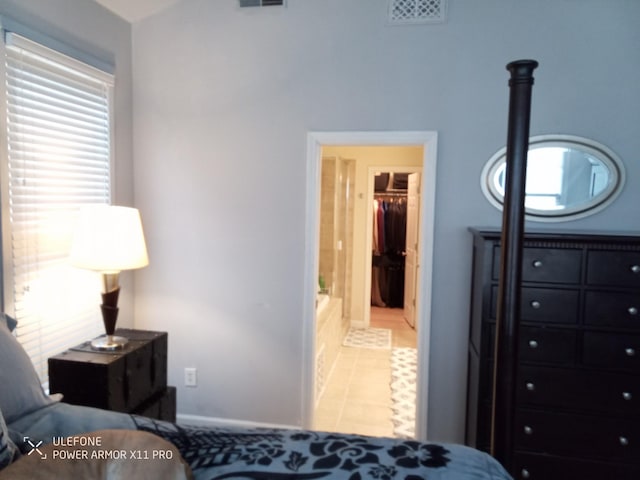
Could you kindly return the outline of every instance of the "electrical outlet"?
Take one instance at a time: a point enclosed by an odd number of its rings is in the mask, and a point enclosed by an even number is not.
[[[193,367],[189,367],[184,369],[184,382],[185,386],[190,387],[196,387],[197,385],[197,369]]]

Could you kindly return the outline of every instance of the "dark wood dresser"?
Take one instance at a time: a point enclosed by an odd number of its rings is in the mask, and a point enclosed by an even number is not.
[[[585,480],[609,478],[619,480],[640,480],[640,235],[553,233],[525,233],[524,241],[517,377],[515,432],[515,479],[565,480],[571,478]],[[474,240],[466,443],[487,452],[490,447],[490,432],[494,346],[500,251],[500,231],[471,229]]]
[[[117,329],[115,334],[127,338],[128,342],[121,351],[105,352],[93,350],[89,341],[79,345],[48,359],[50,393],[63,393],[63,401],[71,404],[87,406],[121,412],[131,413],[174,422],[176,418],[176,387],[167,386],[167,357],[168,335],[164,332],[124,329]]]

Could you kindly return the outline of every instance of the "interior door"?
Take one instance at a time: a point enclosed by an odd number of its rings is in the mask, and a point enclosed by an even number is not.
[[[406,233],[406,245],[404,303],[404,315],[406,320],[413,328],[417,328],[416,305],[417,292],[418,252],[419,244],[418,239],[419,227],[420,185],[420,174],[416,173],[412,173],[408,177],[407,212]]]

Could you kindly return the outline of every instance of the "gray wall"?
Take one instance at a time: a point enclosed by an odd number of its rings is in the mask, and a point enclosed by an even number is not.
[[[305,225],[306,132],[317,130],[438,130],[439,137],[428,437],[438,440],[463,441],[471,248],[468,225],[499,225],[502,217],[482,196],[478,178],[484,162],[505,143],[508,94],[506,62],[522,58],[538,59],[531,134],[562,133],[590,137],[606,144],[624,158],[630,184],[639,178],[637,119],[640,103],[637,80],[640,76],[640,2],[629,0],[450,0],[447,24],[401,27],[386,25],[387,0],[288,0],[288,9],[239,9],[235,0],[192,0],[133,26],[136,201],[145,216],[152,265],[137,276],[137,320],[140,326],[170,330],[171,382],[182,386],[182,368],[193,365],[200,370],[200,387],[179,390],[179,409],[181,413],[283,424],[300,424],[302,415],[303,297]],[[592,218],[548,227],[558,229],[638,230],[640,190],[627,187],[615,205]]]
[[[300,424],[302,412],[302,346],[306,178],[306,133],[311,130],[438,130],[439,146],[429,425],[431,439],[462,441],[464,417],[470,257],[469,225],[499,225],[501,215],[482,198],[478,178],[483,163],[503,144],[506,136],[507,61],[533,57],[542,63],[536,74],[531,134],[562,133],[593,137],[616,151],[626,164],[629,185],[639,177],[637,121],[640,99],[637,83],[640,72],[640,3],[634,0],[450,0],[447,24],[396,28],[385,24],[387,0],[288,0],[288,9],[238,10],[236,0],[190,0],[133,26],[133,55],[131,26],[94,3],[83,0],[0,0],[0,13],[116,66],[116,203],[137,205],[143,212],[152,265],[136,274],[136,326],[170,331],[171,384],[182,385],[182,368],[194,365],[200,370],[199,388],[179,390],[181,413],[281,424]],[[559,229],[638,230],[640,190],[628,186],[615,204],[594,217],[549,227]],[[122,322],[130,322],[130,289],[124,288]],[[134,67],[133,95],[131,84],[132,54]]]
[[[237,0],[190,0],[133,26],[134,162],[136,203],[143,213],[152,264],[136,275],[136,326],[170,331],[170,383],[183,385],[182,368],[195,365],[199,371],[199,388],[179,388],[180,413],[280,424],[300,424],[302,414],[303,302],[306,178],[306,132],[322,130],[437,130],[439,137],[428,436],[434,440],[463,441],[471,249],[468,225],[500,225],[500,214],[482,196],[478,178],[484,162],[505,143],[508,93],[505,63],[520,58],[538,59],[531,134],[561,133],[585,136],[603,142],[620,155],[626,164],[629,184],[639,181],[637,117],[640,106],[640,2],[633,0],[450,0],[446,24],[402,27],[386,25],[387,0],[288,0],[288,8],[239,10]],[[614,205],[593,217],[548,228],[561,229],[638,230],[640,189],[627,187]]]

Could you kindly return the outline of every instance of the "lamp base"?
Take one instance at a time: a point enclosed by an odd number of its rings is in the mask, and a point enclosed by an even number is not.
[[[105,335],[95,339],[91,341],[91,345],[92,349],[102,351],[114,351],[123,349],[126,344],[128,343],[128,339],[120,336],[109,335]]]

